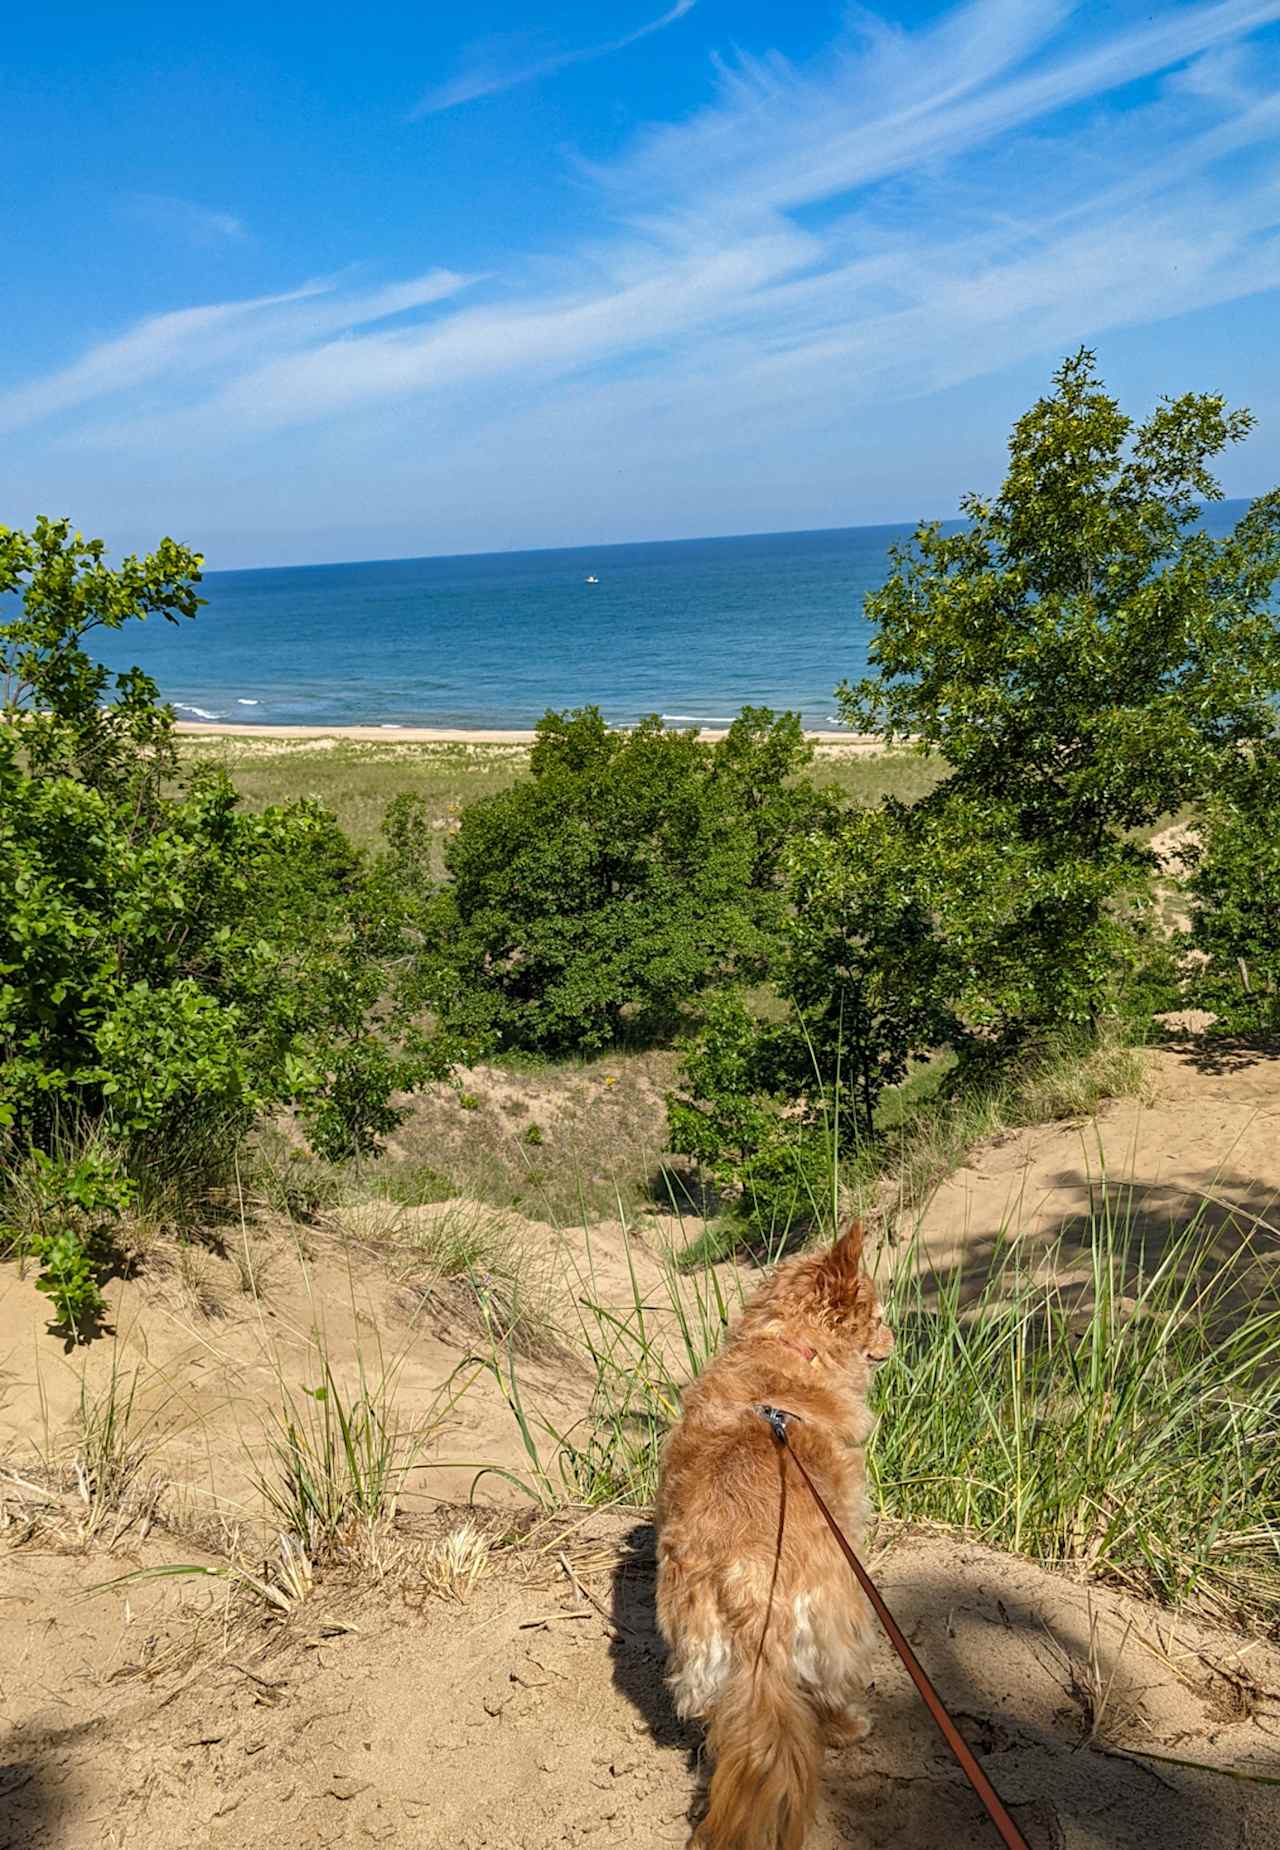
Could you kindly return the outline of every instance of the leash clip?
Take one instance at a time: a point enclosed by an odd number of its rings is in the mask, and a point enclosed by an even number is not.
[[[803,1423],[802,1417],[790,1411],[764,1403],[755,1403],[752,1410],[768,1424],[776,1441],[784,1447],[787,1443],[787,1426],[792,1420]]]

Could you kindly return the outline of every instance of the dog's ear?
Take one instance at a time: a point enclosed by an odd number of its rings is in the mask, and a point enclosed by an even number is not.
[[[836,1240],[824,1260],[822,1270],[828,1282],[833,1297],[840,1298],[850,1294],[854,1291],[861,1276],[864,1232],[861,1221],[855,1219],[844,1235]]]
[[[862,1220],[855,1218],[843,1236],[835,1242],[832,1252],[833,1259],[838,1256],[842,1265],[854,1268],[860,1267],[862,1260],[864,1240],[864,1229]]]

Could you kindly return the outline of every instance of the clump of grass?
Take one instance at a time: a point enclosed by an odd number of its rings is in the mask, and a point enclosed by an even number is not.
[[[1078,1708],[1083,1742],[1092,1745],[1099,1740],[1121,1740],[1144,1722],[1141,1693],[1122,1671],[1125,1649],[1134,1625],[1131,1618],[1126,1625],[1118,1645],[1109,1657],[1102,1639],[1099,1618],[1090,1593],[1088,1601],[1088,1639],[1084,1653],[1067,1648],[1045,1627],[1045,1645],[1066,1691]]]
[[[139,1373],[136,1369],[126,1383],[114,1355],[107,1385],[99,1395],[91,1395],[85,1382],[81,1382],[78,1423],[79,1433],[74,1469],[86,1505],[104,1510],[122,1509],[143,1467],[149,1449],[145,1437],[138,1430],[135,1417]]]
[[[366,1174],[362,1181],[369,1190],[384,1199],[408,1207],[426,1206],[448,1200],[459,1192],[449,1178],[429,1163],[419,1160],[400,1162],[388,1161]]]
[[[342,1198],[346,1182],[341,1170],[291,1143],[279,1130],[267,1126],[254,1140],[244,1181],[246,1189],[260,1197],[271,1210],[285,1218],[306,1223],[336,1206]]]
[[[131,1528],[145,1535],[156,1515],[163,1495],[163,1481],[145,1470],[159,1437],[158,1414],[145,1412],[138,1401],[141,1367],[126,1375],[114,1350],[109,1374],[100,1391],[92,1392],[83,1376],[80,1383],[76,1443],[69,1474],[79,1506],[75,1535],[82,1546],[94,1543],[112,1546]]]
[[[344,1241],[360,1247],[393,1253],[399,1250],[407,1226],[411,1224],[401,1206],[379,1194],[368,1195],[354,1193],[326,1217],[326,1225]]]
[[[251,1236],[247,1222],[242,1220],[239,1240],[232,1239],[229,1243],[230,1256],[235,1269],[238,1287],[242,1294],[258,1303],[264,1303],[270,1295],[273,1277],[281,1255],[279,1247],[271,1245],[260,1237]]]
[[[559,1504],[647,1506],[655,1496],[662,1439],[679,1416],[681,1384],[701,1371],[719,1347],[732,1307],[740,1298],[709,1266],[693,1276],[681,1272],[672,1258],[664,1264],[662,1289],[655,1304],[642,1290],[628,1247],[629,1298],[620,1306],[605,1302],[596,1278],[590,1236],[587,1231],[585,1260],[575,1273],[573,1299],[578,1321],[572,1340],[586,1355],[594,1377],[588,1416],[568,1427],[526,1403],[513,1353],[496,1351],[488,1364],[516,1419],[529,1466],[524,1476],[502,1472],[547,1509]]]
[[[323,1350],[319,1385],[296,1393],[282,1387],[281,1405],[268,1436],[269,1468],[257,1474],[257,1488],[273,1519],[309,1561],[368,1558],[377,1531],[394,1520],[404,1482],[416,1462],[423,1438],[402,1426],[395,1404],[393,1374],[370,1378],[360,1357],[357,1386],[349,1392],[337,1379]]]
[[[1280,1606],[1280,1307],[1252,1281],[1251,1240],[1223,1259],[1207,1206],[1162,1242],[1144,1236],[1125,1196],[1099,1199],[1073,1265],[1061,1247],[1031,1268],[1014,1243],[1000,1249],[976,1301],[958,1272],[939,1280],[907,1263],[899,1266],[888,1292],[887,1315],[898,1336],[895,1354],[878,1376],[879,1425],[870,1455],[873,1484],[881,1506],[897,1517],[953,1527],[992,1545],[1083,1571],[1171,1605],[1194,1605],[1221,1616],[1276,1622]]]
[[[399,1230],[399,1250],[409,1260],[405,1281],[423,1302],[471,1327],[495,1344],[510,1346],[526,1357],[557,1354],[561,1345],[547,1256],[525,1249],[505,1215],[473,1204],[458,1202],[444,1206],[439,1213],[404,1220]]]
[[[695,1238],[673,1255],[673,1260],[680,1272],[695,1273],[733,1259],[751,1245],[751,1230],[740,1221],[726,1216],[708,1223]]]
[[[1005,1096],[1005,1115],[1008,1123],[1033,1124],[1091,1115],[1101,1104],[1116,1097],[1148,1097],[1151,1084],[1143,1049],[1128,1043],[1105,1040],[1084,1053],[1066,1049],[1048,1053],[1012,1079]]]
[[[44,1436],[31,1477],[8,1469],[4,1493],[0,1495],[0,1530],[20,1524],[22,1541],[40,1535],[59,1547],[112,1549],[127,1533],[144,1540],[158,1514],[168,1484],[148,1468],[156,1447],[171,1430],[159,1406],[147,1411],[140,1399],[141,1365],[126,1373],[113,1347],[109,1375],[95,1391],[82,1372],[72,1441],[55,1443],[49,1432],[47,1402],[44,1406]]]
[[[178,1281],[183,1295],[196,1315],[206,1320],[218,1319],[226,1314],[226,1307],[219,1292],[217,1275],[211,1263],[210,1254],[197,1243],[181,1238],[167,1252],[167,1260]]]
[[[471,1522],[463,1522],[428,1546],[423,1559],[423,1580],[428,1590],[439,1597],[465,1603],[488,1572],[491,1564],[492,1546],[490,1539]]]

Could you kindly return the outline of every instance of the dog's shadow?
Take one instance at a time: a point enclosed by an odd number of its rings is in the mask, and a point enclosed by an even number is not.
[[[656,1581],[655,1528],[649,1521],[637,1524],[622,1537],[612,1575],[611,1607],[614,1631],[610,1649],[614,1685],[644,1720],[657,1747],[684,1749],[691,1770],[699,1764],[702,1731],[678,1720],[664,1680],[665,1650],[657,1627],[655,1597]]]

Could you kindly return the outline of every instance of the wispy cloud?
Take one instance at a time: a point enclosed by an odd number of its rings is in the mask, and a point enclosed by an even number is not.
[[[805,68],[771,57],[723,65],[713,102],[688,121],[651,130],[608,166],[582,169],[599,209],[594,235],[565,240],[555,272],[514,259],[488,280],[437,270],[377,292],[327,280],[287,293],[149,318],[55,374],[0,398],[0,429],[60,416],[59,441],[129,456],[260,454],[266,440],[307,424],[307,459],[335,479],[357,452],[366,472],[383,456],[387,482],[487,490],[496,471],[542,494],[548,454],[586,492],[625,455],[658,470],[827,431],[862,407],[932,392],[1099,335],[1280,287],[1280,48],[1257,31],[1280,18],[1280,0],[1217,0],[1074,27],[1068,0],[972,0],[909,34],[859,14],[847,36]]]
[[[588,47],[548,53],[537,57],[521,56],[521,46],[528,41],[510,37],[486,42],[473,48],[454,77],[423,95],[411,113],[410,121],[444,111],[477,99],[539,80],[569,66],[597,59],[621,51],[673,24],[691,12],[697,0],[678,0],[667,11],[624,36]]]
[[[468,278],[438,269],[414,279],[368,291],[340,290],[333,280],[316,280],[289,292],[148,316],[119,337],[98,344],[72,365],[0,396],[0,432],[24,428],[103,399],[161,386],[170,400],[208,391],[226,371],[240,372],[274,355],[314,346],[335,333],[350,333],[447,298],[466,286]]]
[[[164,237],[179,239],[198,248],[243,241],[248,235],[243,220],[229,212],[211,209],[182,198],[154,193],[131,193],[120,199],[118,208],[122,215],[144,225]]]

